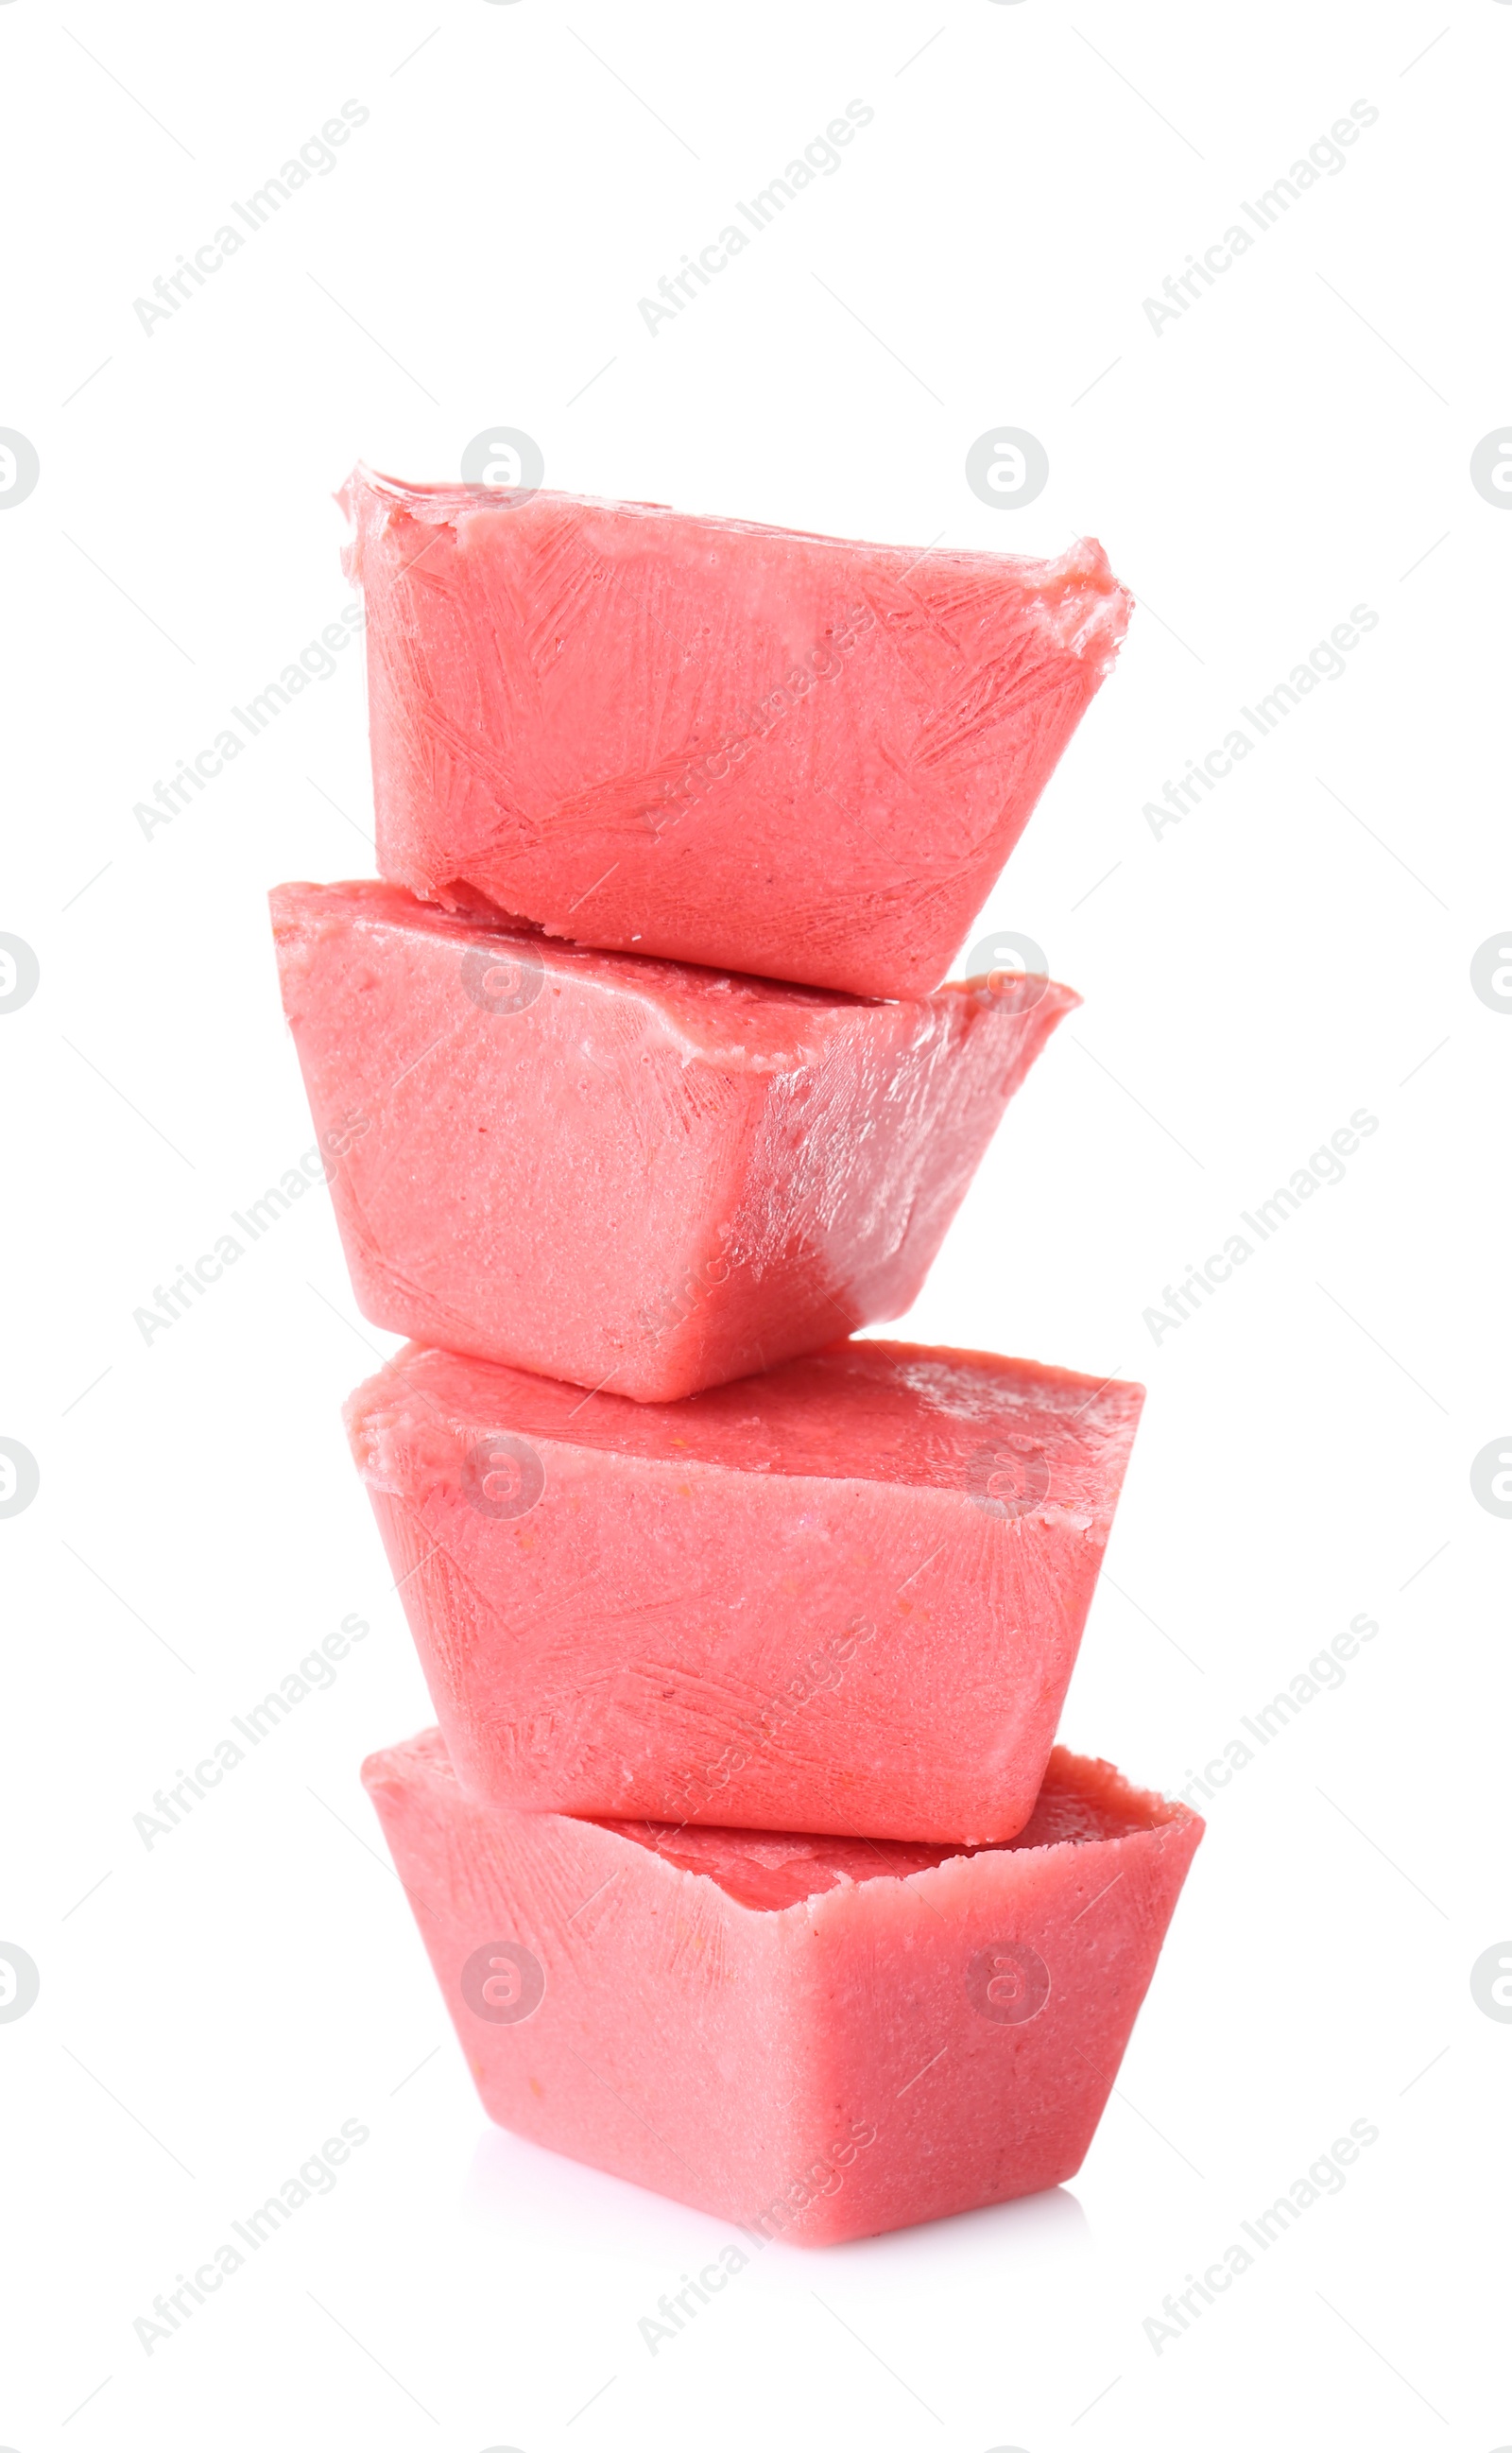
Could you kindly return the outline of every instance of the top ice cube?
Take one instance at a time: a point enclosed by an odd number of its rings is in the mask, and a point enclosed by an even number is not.
[[[1132,602],[1092,539],[1047,562],[985,551],[865,545],[641,504],[450,486],[410,487],[359,467],[339,497],[355,524],[347,568],[366,594],[378,862],[384,877],[454,909],[479,900],[578,942],[894,999],[926,995],[945,976],[1086,706],[1111,666]]]

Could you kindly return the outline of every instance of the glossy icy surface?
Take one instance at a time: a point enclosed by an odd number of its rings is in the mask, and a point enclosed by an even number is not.
[[[379,867],[387,877],[445,905],[478,896],[572,940],[885,996],[917,996],[941,982],[1117,648],[1131,604],[1092,540],[1047,563],[988,552],[874,546],[546,491],[520,499],[460,487],[409,487],[359,469],[342,497],[356,528],[348,567],[365,590]]]
[[[862,1339],[671,1405],[638,1404],[438,1351],[408,1347],[354,1394],[348,1425],[458,1776],[478,1797],[523,1806],[666,1821],[952,1841],[1003,1839],[1021,1829],[1037,1794],[1102,1560],[1143,1398],[1140,1388],[993,1356]]]
[[[897,1316],[911,1303],[1004,1109],[1075,994],[1049,984],[1022,1010],[977,982],[891,1006],[627,955],[594,952],[444,913],[390,885],[369,882],[279,887],[271,899],[282,985],[358,1303],[371,1321],[417,1338],[641,1399],[672,1399],[826,1344],[862,1323]]]
[[[773,2237],[825,2244],[1048,2188],[1077,2172],[1104,2107],[1203,1826],[1185,1808],[1130,1788],[1109,1765],[1056,1751],[1033,1822],[1016,1844],[967,1855],[733,1831],[672,1834],[476,1805],[461,1792],[434,1730],[368,1760],[364,1775],[487,2111],[498,2122],[550,2147]]]

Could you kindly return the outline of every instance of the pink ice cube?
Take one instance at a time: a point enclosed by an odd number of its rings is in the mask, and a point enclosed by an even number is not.
[[[487,2112],[533,2141],[745,2226],[749,2249],[779,2235],[811,2245],[845,2241],[1043,2190],[1075,2175],[1087,2152],[1204,1825],[1187,1808],[1130,1787],[1109,1765],[1056,1751],[1032,1819],[1016,1842],[981,1850],[802,1835],[587,1822],[486,1806],[466,1798],[435,1730],[368,1759],[363,1772]]]
[[[631,956],[598,953],[437,910],[392,885],[282,886],[271,898],[284,998],[331,1180],[332,1198],[359,1306],[371,1321],[414,1337],[641,1400],[667,1400],[759,1369],[909,1306],[1004,1109],[1075,993],[1023,975],[952,986],[912,1003],[885,1004]]]
[[[480,1800],[566,1813],[945,1841],[1007,1839],[1024,1825],[1038,1792],[1106,1543],[1143,1398],[1141,1388],[991,1355],[857,1339],[675,1404],[639,1404],[435,1350],[405,1348],[348,1402],[348,1424],[458,1778]]]
[[[356,528],[347,566],[365,590],[379,867],[387,877],[444,905],[483,896],[563,938],[885,996],[918,997],[941,982],[1118,648],[1131,604],[1093,540],[1047,563],[987,551],[858,544],[643,504],[403,483],[358,469],[342,496]]]

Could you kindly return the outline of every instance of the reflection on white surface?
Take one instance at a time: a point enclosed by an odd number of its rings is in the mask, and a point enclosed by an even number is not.
[[[721,2244],[743,2237],[740,2225],[692,2208],[490,2125],[480,2131],[459,2199],[463,2218],[550,2249],[683,2264],[713,2255]],[[804,2248],[776,2240],[751,2260],[790,2280],[819,2280],[821,2273],[865,2273],[885,2281],[890,2268],[913,2267],[925,2252],[935,2271],[945,2276],[957,2260],[978,2272],[988,2262],[1009,2267],[1019,2262],[1078,2264],[1093,2253],[1093,2235],[1079,2199],[1064,2186],[1026,2198],[837,2245]]]

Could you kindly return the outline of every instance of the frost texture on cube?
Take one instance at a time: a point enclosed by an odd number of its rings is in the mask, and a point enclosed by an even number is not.
[[[598,1824],[478,1805],[464,1796],[434,1730],[369,1759],[363,1772],[487,2112],[533,2141],[771,2237],[818,2245],[868,2235],[1045,2189],[1077,2173],[1111,2087],[1204,1825],[1185,1808],[1130,1787],[1109,1765],[1056,1752],[1032,1821],[1015,1843],[981,1851],[785,1834]]]
[[[378,860],[383,875],[444,905],[488,901],[564,938],[876,995],[916,997],[941,982],[1116,651],[1131,606],[1098,544],[1084,539],[1056,560],[859,544],[641,504],[404,485],[359,468],[341,495],[355,527],[347,567],[365,593]]]
[[[470,1794],[507,1805],[679,1823],[977,1842],[1011,1838],[1032,1812],[1095,1586],[1143,1400],[1141,1388],[985,1354],[859,1340],[674,1405],[640,1405],[432,1350],[405,1348],[348,1402],[348,1425],[456,1772]]]
[[[358,1303],[370,1321],[415,1338],[643,1400],[670,1400],[826,1344],[862,1323],[899,1316],[911,1304],[1003,1111],[1075,993],[1049,984],[1021,1011],[979,983],[955,984],[916,1002],[890,1004],[575,947],[447,913],[378,881],[276,888],[271,901],[284,999],[330,1177],[331,1195]]]

